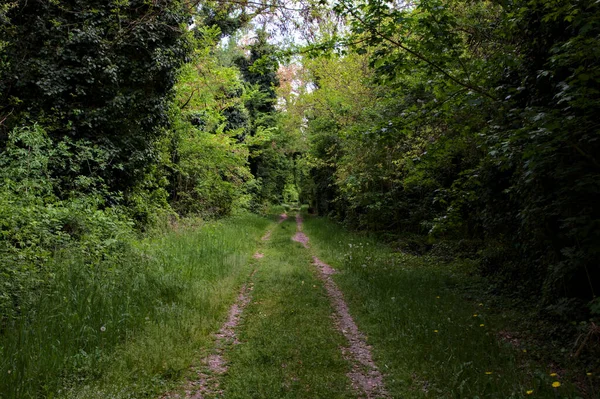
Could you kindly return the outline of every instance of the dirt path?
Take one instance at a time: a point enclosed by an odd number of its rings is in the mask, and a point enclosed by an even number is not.
[[[341,332],[348,341],[348,345],[342,349],[343,356],[352,364],[352,370],[348,373],[353,389],[368,399],[381,398],[389,398],[383,382],[383,376],[374,362],[371,351],[371,347],[367,344],[365,336],[359,330],[350,313],[341,291],[331,277],[337,271],[313,255],[313,262],[319,272],[319,277],[323,282],[332,306],[335,311],[333,318],[336,329]],[[296,217],[298,231],[291,239],[298,242],[308,249],[308,238],[302,231],[302,219],[299,213]]]
[[[267,241],[270,239],[272,232],[271,230],[268,230],[262,238],[262,241]],[[278,223],[279,224],[280,224],[288,218],[288,216],[286,213],[282,213],[279,218]]]
[[[341,333],[345,340],[332,345],[326,350],[321,347],[315,349],[326,359],[338,357],[340,366],[336,372],[340,373],[336,380],[340,385],[337,389],[350,390],[360,399],[390,398],[383,383],[383,377],[373,360],[370,347],[354,321],[344,300],[343,294],[332,279],[335,270],[313,255],[313,263],[318,271],[318,277],[322,282],[333,310],[333,327]],[[234,354],[239,349],[233,349],[239,343],[237,331],[243,313],[250,303],[254,287],[252,279],[258,268],[254,268],[247,281],[241,288],[235,302],[230,309],[226,320],[214,337],[215,343],[213,352],[203,359],[200,367],[195,371],[196,375],[184,385],[181,393],[171,393],[164,395],[160,399],[201,399],[221,397],[226,393],[223,384],[231,382],[231,374],[239,374],[236,370],[239,366],[239,359],[231,358],[231,350]],[[293,350],[297,350],[299,341],[308,339],[308,335],[304,331],[291,343],[286,340],[276,344],[272,338],[259,353],[275,350],[275,358],[283,356],[286,360],[280,364],[290,374],[285,383],[288,390],[299,381],[295,374],[301,372],[302,364],[316,355],[307,355],[305,346],[295,365],[289,362],[289,355],[284,356],[286,347],[291,345]],[[256,310],[249,309],[248,317],[256,323],[269,314],[285,313],[294,315],[305,309],[306,303],[312,295],[311,291],[303,292],[304,300],[286,310],[287,300],[283,310],[280,303],[274,308],[264,308],[265,304],[278,301],[272,294],[288,284],[273,290],[265,281],[261,280],[268,287],[258,287],[259,293],[255,303],[262,304],[257,318]],[[282,236],[285,226],[274,232],[275,243],[261,244],[253,256],[256,262],[261,262],[261,273],[271,276],[274,284],[280,284],[282,276],[277,276],[283,265],[273,257],[272,245],[281,245],[281,239],[289,236],[289,231]],[[309,248],[309,239],[302,231],[302,219],[299,213],[296,217],[296,231],[291,240],[301,243],[304,248]],[[322,314],[315,323],[331,326],[327,319],[330,309],[327,305],[321,304]],[[267,373],[266,380],[261,379],[256,386],[260,386],[273,376],[268,370],[254,369],[257,364],[253,361],[248,365],[253,372]],[[290,330],[282,330],[283,334],[298,334],[302,329],[297,325],[289,326]],[[306,263],[299,261],[296,266],[312,277],[303,278],[315,278],[310,271],[305,268]],[[266,241],[271,239],[272,230],[268,230],[261,240]],[[285,213],[280,216],[278,224],[284,222],[288,217]],[[352,369],[348,372],[342,358],[350,363]],[[261,346],[262,340],[253,342],[251,337],[251,345]],[[349,379],[350,386],[341,378],[345,373]],[[287,249],[282,254],[292,256],[293,252]],[[262,336],[265,327],[263,326],[256,331]],[[323,369],[323,376],[334,369]],[[246,331],[244,341],[246,346],[248,332]],[[248,379],[248,374],[243,374],[242,380]],[[265,265],[269,265],[271,271],[265,270]],[[296,249],[297,253],[294,260],[302,249]],[[282,321],[272,324],[281,326]],[[310,306],[310,313],[316,308]],[[315,295],[315,300],[322,303]]]
[[[309,239],[308,238],[302,231],[302,226],[303,220],[300,214],[297,214],[296,217],[297,231],[293,237],[292,236],[292,240],[301,243],[305,248],[309,248],[308,243]]]
[[[228,365],[224,355],[226,348],[231,345],[235,345],[239,344],[236,333],[236,328],[240,322],[243,311],[247,307],[251,300],[251,293],[255,284],[251,280],[257,270],[256,267],[247,279],[248,282],[241,287],[235,303],[230,307],[227,319],[215,335],[215,348],[213,353],[202,360],[203,369],[197,370],[197,377],[192,381],[188,381],[184,388],[184,399],[202,399],[209,397],[221,396],[223,392],[219,382],[220,376],[224,375],[228,369]],[[175,393],[169,393],[162,396],[161,399],[178,399],[183,397],[179,394]],[[264,258],[264,254],[258,251],[252,257],[257,260]],[[271,231],[269,229],[261,239],[265,241],[270,239]],[[288,218],[285,213],[280,215],[279,224]]]
[[[215,349],[213,353],[202,360],[203,368],[197,371],[197,377],[192,381],[188,381],[184,388],[184,397],[177,393],[170,393],[165,395],[160,399],[174,399],[178,398],[193,399],[203,399],[206,397],[213,397],[222,395],[223,391],[220,386],[219,381],[219,377],[227,372],[228,368],[228,364],[224,357],[224,353],[227,346],[239,344],[236,333],[236,328],[240,321],[242,313],[250,302],[253,288],[253,282],[248,282],[242,286],[235,302],[230,308],[227,319],[224,323],[219,331],[215,336]],[[250,280],[256,272],[255,268],[247,280]]]

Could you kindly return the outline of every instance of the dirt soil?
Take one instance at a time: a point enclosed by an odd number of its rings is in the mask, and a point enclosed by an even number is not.
[[[352,364],[352,369],[348,374],[353,388],[363,397],[368,399],[383,398],[390,398],[389,394],[385,388],[383,376],[373,360],[371,348],[367,343],[364,335],[359,330],[350,313],[341,291],[330,276],[336,273],[335,269],[313,255],[313,262],[319,272],[319,277],[323,282],[332,306],[335,311],[333,318],[336,329],[340,331],[348,341],[348,345],[342,349],[343,356]],[[298,214],[296,218],[298,231],[292,239],[301,243],[308,249],[308,237],[301,232],[302,226],[302,219]]]
[[[376,398],[388,398],[389,396],[385,388],[382,375],[372,358],[371,347],[367,344],[365,336],[361,333],[349,312],[349,308],[343,298],[343,294],[331,277],[337,271],[316,257],[314,257],[314,263],[319,271],[319,277],[323,282],[335,312],[333,317],[336,328],[344,335],[348,342],[348,346],[342,348],[343,356],[352,363],[352,370],[348,375],[352,383],[354,389],[363,393],[367,399]]]
[[[308,243],[309,239],[308,238],[305,234],[301,232],[297,232],[292,238],[292,240],[301,243],[305,248],[309,248]]]
[[[215,334],[215,352],[202,360],[204,367],[197,371],[197,378],[193,381],[188,381],[185,387],[185,399],[203,399],[207,396],[213,397],[218,395],[219,397],[224,393],[218,382],[218,377],[226,373],[228,369],[227,363],[223,355],[226,347],[229,345],[235,345],[240,343],[237,338],[236,329],[240,321],[243,311],[250,302],[253,288],[253,282],[242,285],[235,303],[231,307],[228,314],[228,317],[217,334]],[[179,399],[183,397],[179,394],[173,393],[163,395],[161,399]],[[257,259],[262,258],[263,254],[258,253],[253,256]],[[256,271],[255,268],[249,278],[252,278]]]

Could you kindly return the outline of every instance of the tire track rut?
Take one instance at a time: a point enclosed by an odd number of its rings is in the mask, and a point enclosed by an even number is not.
[[[366,342],[366,338],[358,328],[350,313],[342,292],[333,280],[332,275],[336,273],[335,269],[313,255],[313,263],[317,268],[319,278],[324,285],[334,311],[333,318],[336,329],[342,333],[349,344],[342,349],[343,356],[351,363],[352,370],[347,374],[355,391],[367,399],[384,398],[390,397],[385,387],[382,374],[373,360],[371,348]],[[298,232],[291,239],[298,242],[308,249],[308,238],[302,231],[302,218],[299,213],[296,218]]]

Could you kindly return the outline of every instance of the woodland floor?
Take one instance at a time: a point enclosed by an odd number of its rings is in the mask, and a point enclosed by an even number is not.
[[[500,317],[493,315],[485,304],[471,302],[450,292],[456,278],[453,272],[425,265],[422,260],[397,255],[369,240],[355,237],[321,219],[309,218],[305,224],[301,214],[283,214],[267,228],[251,260],[250,272],[221,327],[214,335],[214,344],[194,366],[181,386],[163,395],[161,399],[192,398],[460,398],[579,397],[571,384],[565,382],[566,373],[541,367],[530,359],[525,345],[506,331]]]

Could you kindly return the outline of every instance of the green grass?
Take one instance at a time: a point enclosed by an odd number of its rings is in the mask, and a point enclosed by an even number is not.
[[[293,217],[276,226],[281,207],[268,219],[248,215],[159,234],[140,242],[131,243],[101,263],[92,265],[67,253],[55,258],[47,271],[47,280],[15,322],[0,325],[0,398],[155,398],[179,385],[215,344],[211,335],[220,327],[241,285],[257,266],[251,303],[246,310],[237,334],[242,344],[230,347],[225,354],[231,365],[227,374],[220,377],[226,398],[355,398],[346,375],[350,367],[339,352],[345,340],[332,326],[330,303],[310,261],[313,253],[341,271],[333,277],[343,291],[357,323],[373,347],[375,360],[386,376],[387,387],[394,398],[577,398],[571,385],[559,375],[530,360],[533,349],[500,340],[500,331],[511,327],[484,302],[466,300],[456,287],[465,287],[462,266],[395,252],[371,239],[348,232],[324,219],[306,217],[303,230],[310,236],[311,250],[289,240],[296,230]],[[270,242],[259,241],[267,228],[274,228]],[[266,256],[258,261],[251,258],[257,247]],[[559,388],[551,388],[554,380],[563,383]]]
[[[247,215],[204,225],[198,228],[184,228],[178,232],[169,232],[130,246],[104,262],[91,266],[82,259],[65,254],[54,259],[48,271],[48,281],[36,294],[32,307],[21,310],[21,316],[13,323],[3,326],[0,335],[0,398],[78,397],[83,398],[97,398],[154,397],[182,378],[191,364],[198,360],[200,353],[213,344],[209,334],[218,328],[235,298],[237,289],[249,272],[249,261],[257,242],[269,223],[267,219]]]
[[[369,343],[373,345],[375,359],[386,376],[386,384],[393,397],[414,398],[519,398],[527,397],[552,398],[577,398],[572,386],[558,376],[550,377],[550,371],[535,365],[521,346],[501,341],[499,333],[505,326],[501,316],[491,312],[487,304],[468,301],[455,289],[466,276],[453,265],[443,264],[430,259],[397,253],[369,238],[348,232],[326,219],[306,217],[304,228],[317,255],[341,272],[333,276],[343,292],[360,329],[367,334]],[[558,389],[551,386],[554,380],[563,383]],[[533,389],[531,396],[526,393]]]
[[[321,283],[316,277],[309,251],[291,240],[296,228],[294,218],[290,218],[275,229],[269,242],[263,244],[260,250],[266,255],[258,262],[258,270],[253,278],[254,286],[251,303],[246,310],[238,335],[241,344],[232,347],[227,356],[231,363],[229,371],[222,381],[226,398],[262,398],[266,399],[295,398],[356,398],[349,390],[349,379],[345,376],[350,367],[342,357],[340,349],[344,342],[342,336],[334,330],[328,298]]]

